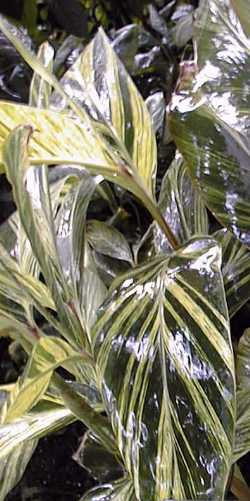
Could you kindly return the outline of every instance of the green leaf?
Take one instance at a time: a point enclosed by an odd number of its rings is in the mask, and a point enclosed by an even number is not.
[[[247,36],[249,37],[250,31],[250,27],[249,10],[249,5],[248,0],[231,0],[231,3],[236,13],[239,18],[246,35]]]
[[[93,488],[82,497],[80,501],[136,501],[132,484],[131,484],[130,480],[125,478],[108,484]]]
[[[232,445],[234,434],[235,404],[234,362],[231,344],[229,322],[221,272],[221,251],[215,240],[205,238],[201,240],[194,239],[169,257],[159,257],[116,280],[109,297],[101,309],[100,315],[93,332],[96,343],[95,353],[97,358],[98,380],[125,467],[133,481],[137,501],[161,501],[168,499],[222,498],[231,466]]]
[[[141,180],[150,195],[154,196],[157,157],[155,136],[152,127],[150,115],[144,102],[135,85],[121,62],[117,57],[103,30],[99,29],[98,33],[61,80],[62,85],[66,88],[72,88],[77,87],[77,94],[81,104],[85,106],[93,117],[108,123],[112,128],[122,151],[125,146],[133,165],[138,171]],[[59,97],[54,96],[55,101]]]
[[[26,442],[28,440],[39,438],[51,432],[55,432],[71,423],[75,421],[75,417],[68,408],[50,403],[51,402],[42,402],[34,408],[31,412],[20,419],[16,420],[9,424],[2,424],[0,427],[0,456],[1,460],[7,456],[21,444]]]
[[[17,446],[10,454],[1,461],[0,466],[0,501],[5,501],[8,494],[16,485],[21,479],[32,456],[38,443],[37,439],[33,439],[22,443]]]
[[[190,69],[190,65],[184,63],[179,84],[179,93],[173,99],[170,127],[175,141],[186,162],[194,180],[199,185],[204,202],[224,227],[228,228],[246,245],[250,246],[250,208],[249,197],[250,175],[249,166],[250,154],[249,131],[250,86],[249,82],[250,60],[250,30],[245,34],[236,13],[247,19],[242,8],[243,4],[249,8],[248,2],[237,2],[237,13],[229,0],[202,0],[195,23],[194,38],[197,45],[197,68],[194,76],[194,67]]]
[[[96,411],[88,402],[86,398],[75,391],[70,385],[57,375],[54,375],[55,384],[66,407],[70,409],[75,416],[81,421],[93,432],[106,449],[112,453],[117,454],[118,450],[114,438],[110,424],[107,418]]]
[[[62,205],[57,218],[57,243],[65,275],[68,276],[73,289],[71,301],[84,328],[90,341],[90,329],[96,318],[96,312],[106,296],[106,288],[98,274],[91,255],[86,235],[86,219],[88,206],[91,199],[96,188],[97,182],[90,175],[84,175],[76,188],[74,186],[64,198]]]
[[[116,259],[126,261],[133,265],[133,257],[129,246],[125,237],[115,228],[111,226],[106,223],[96,220],[90,220],[87,224],[87,237],[90,244],[96,252],[109,256]]]
[[[232,235],[233,234],[225,229],[221,229],[213,235],[222,247],[222,271],[226,296],[230,317],[232,317],[250,298],[250,250]]]
[[[208,235],[208,217],[207,212],[200,195],[198,191],[192,184],[188,170],[182,158],[179,155],[172,163],[168,169],[162,181],[161,190],[159,200],[159,207],[165,219],[180,243],[183,244],[196,234],[201,235]],[[155,225],[154,234],[155,245],[158,252],[169,252],[171,249],[168,241],[166,237],[159,227]]]
[[[250,329],[246,329],[243,335],[240,339],[238,346],[236,365],[237,389],[237,417],[236,426],[235,443],[233,453],[233,458],[234,462],[238,461],[243,456],[250,450]]]
[[[105,449],[98,441],[94,435],[89,432],[87,432],[84,436],[78,450],[74,453],[73,458],[77,463],[88,471],[92,477],[100,483],[110,481],[118,478],[123,474],[122,468],[115,456]]]
[[[83,354],[76,353],[70,346],[70,345],[61,339],[50,336],[42,338],[36,343],[24,373],[21,378],[17,381],[10,398],[10,403],[4,413],[4,422],[8,423],[20,417],[34,407],[44,394],[47,389],[54,371],[57,367],[66,366],[68,370],[73,363],[81,361],[86,361]]]

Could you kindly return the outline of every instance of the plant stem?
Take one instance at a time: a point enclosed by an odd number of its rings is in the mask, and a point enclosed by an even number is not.
[[[173,249],[177,249],[179,245],[179,244],[174,234],[169,226],[165,220],[158,207],[150,197],[146,194],[144,190],[143,189],[143,194],[142,199],[146,208],[147,208],[150,213],[155,221],[156,221],[166,237]]]
[[[237,478],[234,476],[231,483],[230,488],[231,492],[241,501],[249,501],[250,499],[250,488],[248,487],[242,482]]]

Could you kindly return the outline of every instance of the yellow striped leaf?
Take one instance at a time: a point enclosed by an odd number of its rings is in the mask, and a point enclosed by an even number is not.
[[[120,144],[121,150],[125,147],[131,160],[131,164],[138,170],[141,180],[146,187],[149,194],[154,195],[157,158],[156,141],[148,109],[127,71],[117,56],[103,30],[99,29],[98,33],[61,80],[62,86],[69,92],[77,97],[79,103],[86,108],[93,118],[107,123],[111,126],[115,136]],[[52,103],[59,104],[60,97],[57,92],[52,98]]]
[[[246,329],[239,342],[237,354],[236,365],[237,387],[237,413],[236,432],[233,458],[235,462],[247,453],[250,449],[250,329]]]
[[[93,332],[99,384],[112,424],[122,458],[134,485],[137,501],[164,501],[168,499],[222,499],[231,463],[235,416],[235,397],[234,362],[231,344],[228,315],[221,272],[221,251],[215,240],[205,238],[201,240],[194,239],[168,258],[159,257],[116,280],[109,297],[101,309],[100,315]]]

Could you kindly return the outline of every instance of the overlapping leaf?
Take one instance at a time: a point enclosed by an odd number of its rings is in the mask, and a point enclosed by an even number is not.
[[[199,185],[204,201],[222,224],[230,229],[246,245],[250,246],[250,204],[249,199],[250,177],[249,163],[250,155],[249,129],[250,87],[249,82],[250,60],[250,36],[249,23],[244,22],[249,6],[248,0],[234,2],[215,0],[202,0],[196,21],[194,36],[198,54],[196,74],[193,81],[189,74],[190,65],[185,67],[182,81],[180,82],[178,95],[174,97],[170,122],[171,130],[178,147],[185,159],[192,175]],[[239,20],[243,22],[244,32]]]
[[[136,501],[132,484],[129,480],[125,478],[120,480],[97,487],[91,490],[82,497],[80,501]]]
[[[88,221],[87,228],[87,238],[90,244],[95,250],[95,251],[119,260],[123,260],[133,264],[133,259],[131,251],[128,243],[125,237],[115,228],[111,226],[106,223],[96,220]]]
[[[71,423],[75,421],[75,417],[70,410],[64,407],[46,402],[42,402],[37,406],[30,413],[15,421],[9,424],[3,424],[0,428],[0,456],[1,460],[13,451],[21,444],[28,440],[41,437],[50,432],[55,432]]]
[[[232,235],[232,233],[225,229],[222,229],[215,233],[214,237],[222,245],[222,271],[226,295],[230,318],[250,299],[250,250]]]
[[[112,127],[120,145],[121,152],[125,146],[134,166],[138,171],[141,179],[147,188],[149,194],[153,195],[156,172],[156,142],[149,113],[143,100],[132,80],[115,53],[104,32],[100,29],[94,39],[87,47],[64,77],[61,82],[65,89],[70,89],[71,94],[77,96],[79,103],[86,107],[94,119],[107,121]],[[58,105],[58,94],[51,101]]]
[[[236,431],[233,461],[236,461],[250,450],[250,329],[247,329],[244,333],[239,342],[238,348],[236,365],[237,385],[237,414]]]
[[[193,187],[187,167],[179,155],[172,163],[165,175],[162,181],[161,190],[159,200],[159,207],[165,219],[180,243],[183,244],[196,234],[201,235],[208,235],[208,219],[207,212],[198,190]],[[156,248],[159,252],[169,252],[171,249],[168,240],[159,227],[155,225],[154,232],[154,240]]]
[[[234,364],[230,338],[229,323],[222,279],[220,271],[221,257],[220,248],[213,239],[205,238],[201,240],[195,239],[168,258],[159,257],[123,276],[115,282],[110,298],[104,304],[93,334],[96,339],[96,353],[99,370],[99,381],[126,468],[132,478],[137,501],[151,500],[207,498],[219,499],[223,496],[231,461],[235,414]]]
[[[3,414],[3,419],[5,423],[10,422],[29,412],[43,396],[47,389],[52,376],[55,369],[60,366],[66,366],[69,370],[71,365],[84,360],[84,356],[77,353],[71,348],[69,344],[59,338],[47,337],[43,337],[35,345],[24,374],[17,382],[10,396],[10,401]]]

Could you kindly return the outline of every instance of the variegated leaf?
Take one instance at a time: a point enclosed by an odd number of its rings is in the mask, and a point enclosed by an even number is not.
[[[70,93],[77,96],[78,102],[87,109],[94,119],[106,121],[112,128],[121,146],[121,151],[125,146],[134,166],[138,171],[142,182],[147,188],[149,194],[154,195],[157,156],[155,135],[152,127],[150,115],[145,104],[134,83],[121,62],[118,58],[103,30],[99,29],[98,33],[61,80],[62,85],[66,91],[70,89]],[[59,100],[60,96],[56,93],[52,98],[52,105],[60,106]]]
[[[72,371],[71,367],[77,362],[86,361],[83,354],[77,353],[73,350],[69,344],[59,338],[56,338],[52,337],[44,337],[39,340],[34,347],[33,351],[23,375],[19,379],[11,392],[9,401],[3,413],[3,422],[8,423],[22,416],[35,406],[37,402],[41,399],[47,389],[54,371],[58,367],[63,366]]]
[[[235,416],[235,396],[234,365],[227,309],[221,272],[221,251],[215,240],[205,238],[201,240],[194,239],[168,258],[159,257],[116,280],[108,299],[104,304],[93,333],[96,340],[95,350],[98,369],[98,379],[126,469],[133,480],[137,501],[162,501],[166,499],[222,499],[231,464]]]
[[[50,84],[40,77],[40,75],[35,72],[31,83],[29,95],[29,104],[38,108],[47,109],[49,108],[49,102],[52,89]],[[54,50],[53,48],[47,41],[40,46],[37,56],[43,65],[51,72],[53,68]]]
[[[232,233],[225,229],[222,229],[215,233],[214,237],[222,245],[222,271],[227,301],[230,317],[232,317],[250,298],[250,251],[247,247],[234,237]]]
[[[222,225],[230,229],[245,245],[250,246],[250,207],[249,198],[250,176],[249,166],[250,158],[250,121],[249,117],[250,95],[249,73],[250,69],[250,26],[246,14],[249,10],[249,0],[201,0],[194,24],[194,41],[196,49],[197,60],[191,67],[189,63],[183,64],[181,77],[177,89],[177,95],[172,98],[172,113],[170,117],[170,128],[174,139],[187,164],[190,172],[199,187],[205,204],[213,213]]]
[[[246,329],[239,342],[236,361],[237,392],[237,413],[236,432],[233,458],[235,462],[247,453],[250,449],[250,329]]]
[[[9,424],[4,424],[0,426],[0,457],[1,461],[19,446],[28,440],[32,439],[39,438],[51,432],[55,432],[71,423],[75,421],[75,418],[69,409],[59,405],[52,404],[48,402],[43,402],[36,406],[30,413],[25,415]]]
[[[8,494],[16,485],[21,479],[32,456],[36,448],[38,442],[36,438],[28,441],[20,443],[8,456],[1,460],[0,465],[0,501],[5,501]]]
[[[193,185],[187,167],[179,154],[168,169],[162,181],[161,190],[159,200],[159,207],[166,221],[181,244],[183,244],[195,235],[208,235],[208,217],[206,208],[197,189]],[[158,226],[154,225],[154,235],[155,245],[158,252],[169,252],[171,248],[167,239],[163,232]]]

